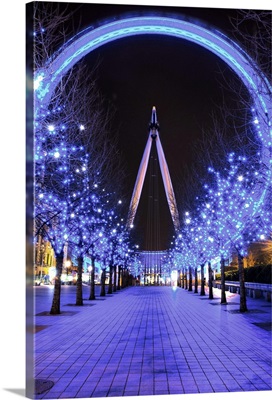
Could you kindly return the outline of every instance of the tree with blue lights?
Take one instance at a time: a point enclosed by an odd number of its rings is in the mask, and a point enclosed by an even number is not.
[[[176,239],[175,243],[175,247],[173,253],[173,257],[176,264],[181,266],[182,274],[182,287],[189,291],[193,291],[193,272],[194,270],[195,283],[195,287],[194,292],[197,293],[198,291],[197,287],[198,283],[197,275],[198,263],[197,255],[195,251],[194,241],[195,241],[194,233],[194,229],[191,225],[191,219],[188,212],[186,212],[186,220],[185,224],[179,233]]]
[[[36,236],[40,235],[49,240],[53,248],[57,262],[53,302],[50,313],[54,314],[60,312],[61,275],[64,261],[64,248],[68,248],[69,253],[75,258],[78,265],[77,297],[76,304],[82,304],[82,285],[81,280],[84,255],[88,246],[88,232],[86,228],[88,224],[93,225],[95,216],[91,211],[92,207],[86,212],[87,207],[92,203],[90,197],[95,186],[111,188],[116,176],[121,184],[123,175],[120,165],[120,157],[116,157],[116,141],[109,129],[111,113],[95,87],[95,72],[86,71],[86,67],[81,61],[65,75],[57,87],[48,107],[36,107],[35,114],[34,150],[35,154],[35,231]],[[59,12],[58,8],[40,4],[34,7],[34,69],[42,69],[54,55],[56,50],[65,43],[69,34],[65,26],[71,15]],[[96,221],[97,225],[95,231],[99,236],[101,223]]]
[[[218,205],[216,201],[217,191],[213,192],[213,190],[206,185],[203,187],[209,192],[206,196],[206,201],[203,205],[203,212],[206,218],[206,222],[209,227],[209,238],[210,242],[214,245],[214,251],[213,255],[215,259],[218,255],[220,259],[221,285],[221,304],[226,304],[225,281],[225,261],[229,254],[229,248],[227,245],[228,241],[223,220],[219,218],[216,212]]]
[[[128,266],[132,261],[134,252],[132,250],[132,244],[130,241],[129,233],[128,233],[127,229],[124,229],[118,245],[118,250],[116,254],[116,265],[118,265],[118,279],[120,275],[120,277],[121,283],[120,281],[118,282],[122,284],[118,286],[121,288],[128,286],[129,280],[129,275]]]
[[[121,219],[119,214],[122,210],[118,209],[122,201],[118,200],[117,204],[112,203],[109,210],[105,212],[104,227],[104,246],[102,258],[104,266],[105,271],[102,271],[104,280],[107,266],[109,267],[109,277],[108,294],[112,294],[112,292],[118,290],[116,289],[117,283],[117,275],[116,271],[118,260],[118,256],[121,251],[125,233],[125,229],[122,217]],[[113,200],[115,200],[116,196],[113,196]],[[104,287],[102,293],[104,296]]]
[[[35,209],[35,221],[36,235],[40,235],[49,241],[54,250],[57,265],[56,268],[55,287],[53,301],[51,309],[51,314],[56,314],[60,313],[60,299],[61,277],[64,259],[64,249],[74,228],[73,221],[74,216],[82,200],[86,195],[87,189],[84,185],[88,161],[88,154],[86,154],[83,147],[72,145],[66,142],[56,126],[49,125],[48,130],[48,135],[44,134],[44,138],[43,145],[36,146],[36,156]],[[82,174],[82,180],[77,176]]]
[[[235,156],[235,153],[231,153],[228,160],[230,165],[229,169],[220,173],[211,168],[210,171],[215,179],[215,187],[206,187],[208,192],[207,199],[211,212],[210,214],[211,234],[219,245],[221,256],[221,285],[223,280],[224,285],[224,268],[223,261],[225,255],[233,250],[237,252],[238,258],[240,289],[240,311],[243,312],[247,311],[244,275],[243,259],[247,252],[249,244],[269,234],[271,230],[269,214],[269,210],[261,202],[261,196],[263,192],[263,182],[257,166],[253,164],[249,165],[245,157]],[[221,303],[225,300],[221,298]]]
[[[61,274],[64,253],[63,252],[64,247],[73,236],[73,230],[75,230],[75,216],[80,219],[80,225],[87,216],[83,211],[94,188],[99,185],[112,185],[112,177],[117,175],[118,165],[114,156],[116,152],[115,140],[110,140],[108,127],[109,116],[99,108],[103,105],[99,100],[99,95],[88,87],[83,75],[84,68],[80,65],[74,71],[73,76],[65,77],[47,111],[42,109],[38,110],[35,122],[34,150],[35,154],[35,217],[36,235],[41,235],[50,242],[54,250],[57,262],[57,270],[53,303],[50,313],[60,313],[60,296]],[[81,92],[81,99],[80,106],[77,106],[76,98]],[[78,232],[79,226],[76,231],[79,236]]]
[[[196,210],[197,216],[196,218],[195,237],[192,239],[195,240],[196,252],[198,256],[199,263],[201,267],[201,295],[205,295],[204,283],[204,267],[207,263],[208,272],[208,276],[209,298],[212,299],[213,297],[213,288],[212,284],[213,278],[213,272],[211,268],[211,260],[219,255],[217,253],[223,251],[218,243],[221,243],[219,236],[217,235],[217,231],[214,227],[214,211],[211,206],[211,204],[207,200],[207,196],[202,194],[196,198]],[[223,271],[223,284],[221,292],[221,297],[222,303],[225,303],[224,275]],[[207,188],[207,185],[204,186]]]
[[[168,259],[170,254],[171,258],[171,259],[175,260],[175,262],[181,270],[182,276],[182,281],[181,286],[182,288],[187,290],[188,289],[188,285],[187,274],[188,265],[190,265],[189,258],[189,252],[185,242],[181,233],[180,232],[176,238],[174,248],[169,251]]]
[[[115,258],[117,255],[117,251],[119,242],[118,227],[114,227],[110,226],[110,229],[108,233],[109,239],[109,245],[107,249],[108,258],[109,262],[108,261],[109,267],[109,277],[108,294],[112,294],[113,290],[113,285],[116,286],[116,273],[114,274],[115,269],[116,271],[116,265]],[[113,281],[113,273],[114,275],[114,284]]]
[[[106,213],[102,206],[101,197],[97,192],[97,185],[94,186],[92,193],[90,190],[87,198],[82,200],[76,214],[74,212],[74,229],[68,243],[70,249],[77,258],[78,270],[76,305],[83,305],[82,292],[82,277],[84,257],[91,256],[92,264],[91,283],[91,292],[90,296],[92,300],[95,298],[94,288],[95,258],[103,261],[104,257],[105,248],[107,248],[107,239],[105,235],[105,231],[107,222],[105,215]],[[95,252],[96,256],[94,259],[93,255]]]
[[[197,277],[197,266],[200,265],[201,277],[201,286],[200,295],[203,296],[205,295],[205,289],[204,268],[205,264],[210,260],[211,255],[210,246],[211,242],[209,241],[208,236],[207,227],[203,224],[197,223],[192,232],[193,238],[192,238],[195,257],[196,259],[195,264],[196,262],[195,269],[195,274]]]
[[[251,172],[251,177],[247,176],[244,181],[240,183],[240,188],[247,183],[247,194],[248,198],[247,207],[250,208],[250,201],[254,204],[252,211],[248,210],[248,229],[242,219],[242,214],[234,216],[238,220],[237,226],[244,227],[246,232],[243,236],[248,236],[250,231],[262,231],[262,227],[267,226],[269,218],[269,208],[271,211],[271,110],[270,106],[257,107],[260,95],[271,99],[271,54],[269,50],[271,41],[271,11],[241,10],[232,21],[235,37],[243,52],[245,49],[252,59],[248,62],[258,77],[255,90],[250,90],[238,79],[234,76],[232,82],[227,82],[223,76],[221,81],[229,90],[230,96],[226,96],[224,107],[214,111],[212,132],[204,132],[202,141],[195,144],[195,158],[198,162],[199,166],[194,173],[188,186],[192,199],[198,191],[197,187],[199,180],[206,179],[202,172],[208,164],[217,174],[226,177],[230,168],[231,174],[230,160],[226,153],[235,151],[242,158],[246,158],[247,167]],[[224,269],[224,259],[229,253],[229,243],[236,252],[243,253],[239,249],[239,240],[230,241],[230,237],[236,238],[240,237],[241,243],[249,244],[253,240],[258,240],[258,235],[264,237],[262,233],[251,234],[251,238],[246,237],[242,240],[239,232],[240,228],[230,229],[223,220],[224,212],[234,213],[230,206],[226,204],[226,211],[222,211],[221,217],[218,221],[214,221],[215,214],[209,216],[216,229],[211,229],[211,236],[221,255],[221,269]],[[215,211],[219,199],[215,192],[208,199],[206,203],[211,206],[211,210]],[[226,301],[224,293],[224,274],[221,270],[222,302]],[[234,92],[238,94],[238,101],[234,104],[228,102]],[[196,189],[193,194],[190,185],[196,181]],[[272,230],[268,227],[265,234],[267,238]],[[233,192],[239,191],[238,186],[233,184]],[[238,163],[238,156],[235,155],[233,162]],[[230,235],[226,234],[225,229],[232,230]],[[248,30],[250,20],[252,29]],[[244,175],[243,170],[240,175],[241,179]],[[207,187],[213,187],[212,181]],[[205,201],[202,206],[205,208]],[[208,176],[207,181],[211,180]],[[241,198],[236,201],[240,202]]]
[[[94,219],[88,224],[87,229],[89,233],[88,246],[88,255],[91,259],[91,272],[90,291],[89,300],[95,300],[95,275],[96,261],[103,260],[103,253],[105,242],[104,232],[105,228],[104,224],[100,227],[99,219]]]
[[[204,214],[194,217],[190,216],[189,212],[185,212],[185,216],[184,225],[176,241],[176,246],[183,255],[183,257],[189,259],[189,291],[193,290],[191,281],[192,279],[191,266],[194,266],[195,286],[195,293],[198,293],[198,268],[200,265],[201,277],[201,289],[200,294],[201,296],[205,295],[204,265],[213,257],[213,246],[209,236],[209,227],[206,223],[206,215]]]

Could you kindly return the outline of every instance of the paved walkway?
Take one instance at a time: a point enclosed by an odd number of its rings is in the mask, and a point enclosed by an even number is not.
[[[227,293],[229,305],[220,305],[220,290],[214,289],[214,300],[179,288],[175,290],[170,287],[131,287],[117,292],[104,298],[98,296],[95,301],[84,300],[84,307],[75,306],[75,287],[68,286],[62,287],[61,315],[51,316],[47,313],[50,309],[53,291],[49,286],[36,287],[35,378],[55,383],[51,389],[35,396],[41,399],[78,398],[196,393],[259,391],[268,391],[272,389],[271,366],[271,304],[261,299],[248,299],[249,312],[245,314],[239,313],[239,295]],[[89,288],[84,286],[84,299],[88,298]]]

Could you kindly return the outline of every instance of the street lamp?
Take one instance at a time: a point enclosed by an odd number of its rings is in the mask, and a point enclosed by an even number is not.
[[[71,261],[69,260],[68,260],[66,261],[65,262],[66,272],[68,276],[68,269],[71,265]]]
[[[91,278],[92,266],[90,266],[92,265],[88,266],[89,278],[89,285],[91,282]]]

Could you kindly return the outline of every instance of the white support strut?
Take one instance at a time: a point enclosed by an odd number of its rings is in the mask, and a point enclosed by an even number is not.
[[[142,159],[140,165],[132,196],[129,209],[128,221],[127,222],[127,227],[132,227],[138,206],[142,190],[145,177],[149,159],[152,142],[152,140],[150,136],[149,135],[147,142]]]
[[[149,126],[150,130],[147,142],[142,159],[139,169],[132,196],[130,204],[128,218],[127,223],[127,227],[132,227],[133,223],[137,210],[141,194],[149,160],[152,141],[155,140],[163,182],[168,204],[175,230],[178,231],[179,229],[179,218],[176,201],[173,189],[169,171],[163,150],[159,136],[159,125],[157,119],[156,108],[153,106],[152,111],[151,121]]]
[[[177,233],[180,227],[179,216],[176,201],[173,189],[169,171],[163,150],[159,136],[157,132],[156,143],[157,151],[159,159],[160,168],[163,180],[164,186],[169,208],[174,226],[174,227]]]

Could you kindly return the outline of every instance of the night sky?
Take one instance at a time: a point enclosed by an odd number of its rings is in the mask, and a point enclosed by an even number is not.
[[[156,106],[160,128],[160,137],[168,165],[180,213],[186,211],[180,200],[181,196],[184,169],[194,167],[194,158],[193,145],[202,134],[203,130],[210,130],[213,125],[212,116],[225,101],[235,101],[235,92],[231,96],[223,87],[228,80],[237,79],[227,65],[217,57],[201,47],[190,42],[166,36],[150,35],[142,35],[118,40],[101,47],[84,58],[90,68],[99,61],[97,85],[102,94],[116,110],[113,127],[113,134],[118,135],[120,148],[127,174],[124,197],[130,201],[138,170],[148,135],[148,124],[150,120],[152,105]],[[91,26],[97,26],[100,21],[110,21],[112,17],[146,12],[155,14],[159,11],[167,15],[184,16],[193,22],[199,20],[205,26],[212,26],[229,35],[231,31],[230,16],[236,15],[236,10],[201,8],[148,6],[85,4],[74,3],[68,6],[76,9],[74,16],[75,26],[80,26],[80,30]],[[161,249],[167,249],[174,233],[173,226],[161,183],[160,185],[161,237]],[[145,184],[135,221],[135,240],[144,248],[144,232],[146,224],[147,188]],[[224,83],[222,77],[222,70],[224,74]]]

